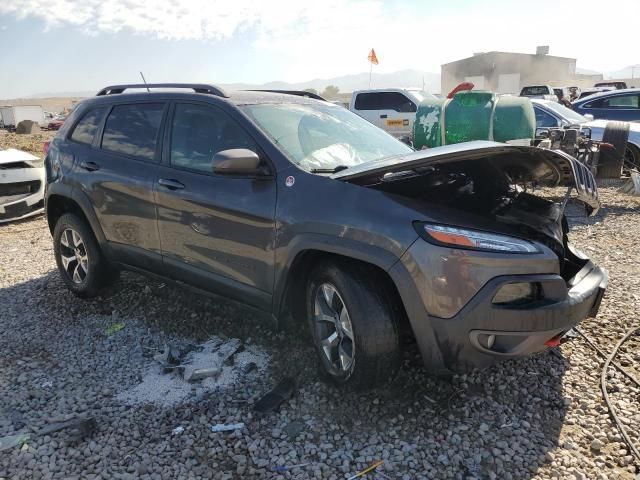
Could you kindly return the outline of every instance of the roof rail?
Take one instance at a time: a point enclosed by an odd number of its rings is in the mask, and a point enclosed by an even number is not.
[[[121,94],[126,90],[135,88],[140,89],[163,88],[177,88],[192,89],[196,93],[200,93],[209,94],[221,97],[228,98],[228,96],[224,90],[214,85],[182,83],[154,83],[152,84],[128,84],[107,86],[99,91],[95,96],[100,96],[116,94]]]
[[[267,89],[251,89],[245,91],[260,92],[265,92],[276,93],[306,97],[323,101],[327,100],[315,93],[299,90],[289,90]]]

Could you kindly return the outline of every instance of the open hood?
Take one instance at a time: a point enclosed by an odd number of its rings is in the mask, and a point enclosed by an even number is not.
[[[494,179],[513,184],[532,184],[538,186],[555,187],[560,186],[573,187],[577,193],[577,198],[587,206],[590,214],[595,214],[600,207],[596,183],[588,168],[564,152],[528,146],[519,146],[487,141],[474,141],[417,151],[405,155],[384,158],[355,166],[333,174],[330,178],[366,186],[371,186],[427,174],[439,166],[453,167],[456,162],[461,163],[461,167],[470,165],[475,169],[481,169]]]

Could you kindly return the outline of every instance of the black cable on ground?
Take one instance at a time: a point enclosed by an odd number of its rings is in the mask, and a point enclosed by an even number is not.
[[[573,329],[582,336],[592,348],[605,358],[605,362],[601,374],[601,386],[603,397],[611,415],[618,428],[629,448],[639,461],[640,459],[640,451],[637,449],[628,435],[626,429],[620,421],[610,400],[607,390],[607,371],[611,363],[628,378],[640,386],[638,380],[624,370],[619,365],[612,363],[619,350],[623,343],[627,341],[631,336],[640,330],[640,327],[634,327],[626,333],[620,341],[616,345],[608,356],[603,353],[585,334],[576,328]]]
[[[594,342],[581,331],[576,327],[572,329],[581,336],[591,347],[605,359],[607,358],[607,354],[600,349]],[[618,364],[614,362],[610,363],[615,367],[624,375],[630,380],[640,387],[640,381],[633,376]]]

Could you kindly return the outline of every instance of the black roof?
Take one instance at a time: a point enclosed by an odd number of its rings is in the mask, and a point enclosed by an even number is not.
[[[96,97],[109,97],[122,94],[149,97],[173,95],[181,97],[186,96],[201,95],[214,96],[237,105],[263,103],[312,103],[325,100],[319,95],[303,91],[287,90],[252,90],[226,91],[214,85],[202,84],[174,83],[159,83],[157,84],[128,84],[107,86],[97,93]],[[176,89],[185,91],[172,91]],[[127,90],[133,90],[127,94]],[[168,93],[167,89],[173,90]]]

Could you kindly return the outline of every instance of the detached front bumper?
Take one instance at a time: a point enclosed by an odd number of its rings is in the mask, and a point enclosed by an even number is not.
[[[546,342],[554,341],[584,319],[596,315],[608,281],[608,273],[587,260],[581,270],[567,283],[559,274],[521,274],[496,276],[485,283],[459,311],[449,318],[441,318],[428,314],[424,304],[419,302],[420,295],[417,289],[407,289],[401,294],[417,341],[427,368],[436,373],[462,372],[485,367],[500,360],[531,355],[549,348]],[[511,283],[529,283],[537,284],[543,293],[540,298],[525,304],[501,305],[493,303],[495,295],[502,287]],[[404,269],[400,262],[394,267],[396,276]]]

